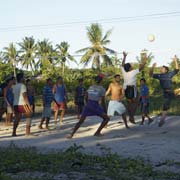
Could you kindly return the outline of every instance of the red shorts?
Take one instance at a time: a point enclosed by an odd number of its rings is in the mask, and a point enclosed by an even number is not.
[[[66,103],[66,102],[55,103],[55,101],[53,107],[54,111],[61,110],[65,110],[67,108]]]
[[[15,105],[14,107],[14,111],[17,113],[27,113],[31,112],[31,110],[28,105]]]

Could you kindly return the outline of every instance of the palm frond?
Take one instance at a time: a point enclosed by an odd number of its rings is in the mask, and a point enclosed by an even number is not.
[[[88,50],[89,48],[90,50],[90,47],[86,47],[86,48],[81,49],[77,51],[76,52],[76,53],[80,53]]]
[[[108,52],[112,54],[116,54],[117,52],[113,50],[103,46],[104,49]]]

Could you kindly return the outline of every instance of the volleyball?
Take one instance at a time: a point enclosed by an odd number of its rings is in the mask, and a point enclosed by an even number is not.
[[[151,35],[148,35],[148,40],[149,42],[153,42],[155,40],[155,36],[153,34],[149,34]]]

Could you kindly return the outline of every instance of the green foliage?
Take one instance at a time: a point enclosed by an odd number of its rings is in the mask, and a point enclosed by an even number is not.
[[[122,158],[116,154],[112,154],[108,148],[99,146],[104,152],[102,156],[93,155],[85,154],[80,151],[83,147],[75,144],[66,150],[62,152],[53,153],[49,153],[43,154],[38,152],[33,148],[19,148],[12,144],[9,148],[0,148],[0,177],[4,179],[4,180],[9,179],[9,180],[17,178],[17,174],[19,174],[18,179],[25,179],[34,180],[34,172],[44,173],[44,176],[36,178],[40,180],[47,179],[54,179],[55,175],[62,173],[66,175],[68,179],[71,179],[71,172],[80,173],[73,179],[77,179],[81,173],[88,179],[106,179],[128,180],[151,179],[176,180],[180,178],[180,174],[176,173],[158,171],[154,170],[152,165],[143,161],[143,159],[139,158],[134,159],[128,158]],[[23,177],[19,175],[23,173]],[[16,174],[16,178],[11,178],[15,176]],[[173,162],[177,164],[179,162]],[[28,173],[30,177],[27,176]]]
[[[11,74],[13,74],[13,69],[12,64],[8,63],[7,64],[0,62],[0,82],[4,82],[7,77]]]

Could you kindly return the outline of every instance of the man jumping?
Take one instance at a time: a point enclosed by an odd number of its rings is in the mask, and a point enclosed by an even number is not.
[[[174,98],[174,94],[172,86],[172,80],[173,76],[177,74],[179,70],[178,59],[176,55],[175,55],[173,59],[174,60],[175,68],[173,71],[169,71],[169,68],[166,66],[162,66],[160,74],[153,74],[154,68],[156,67],[156,63],[155,62],[150,70],[149,75],[154,78],[159,80],[160,82],[160,84],[163,90],[164,97],[163,110],[161,119],[159,123],[159,127],[163,126],[163,123],[164,125],[167,114],[168,109],[169,111],[170,105],[170,104],[173,98]]]

